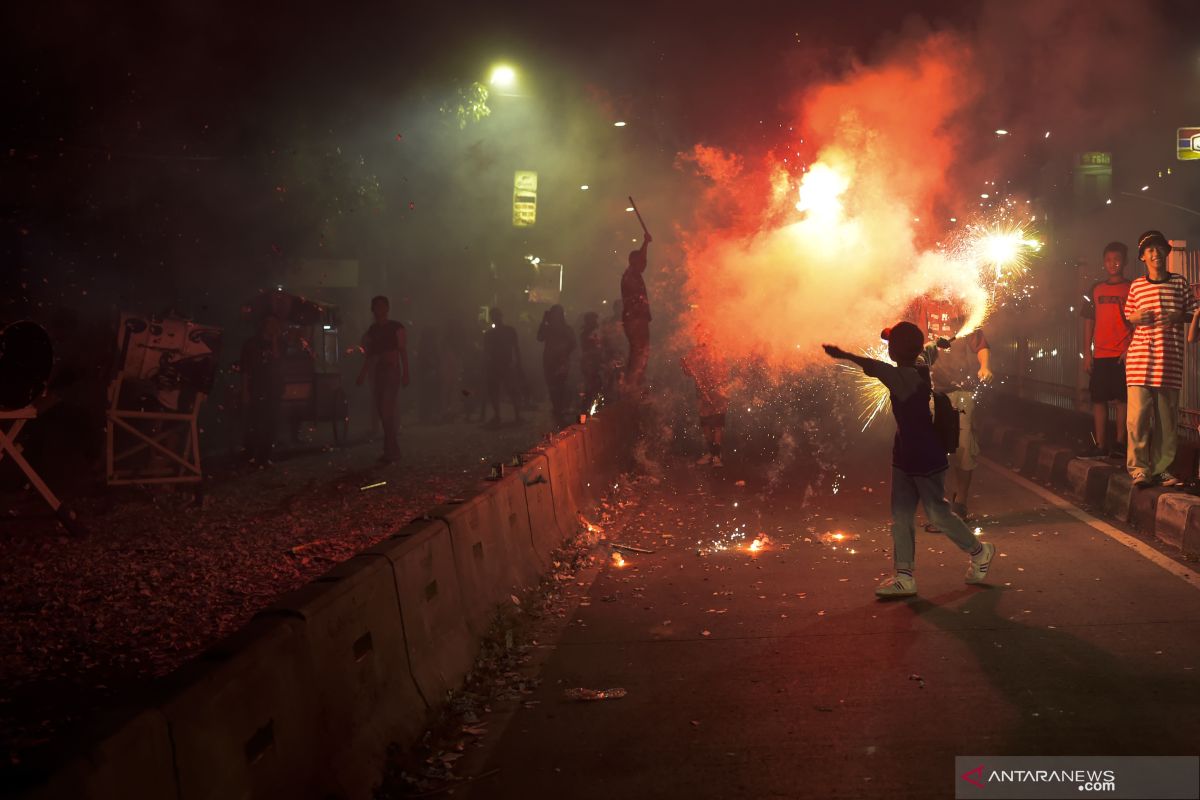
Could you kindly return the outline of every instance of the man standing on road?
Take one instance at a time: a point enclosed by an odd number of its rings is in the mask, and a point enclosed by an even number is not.
[[[1198,307],[1186,277],[1168,272],[1169,242],[1160,231],[1150,230],[1139,236],[1138,257],[1146,264],[1147,274],[1132,281],[1124,308],[1125,318],[1135,327],[1126,360],[1126,380],[1128,396],[1128,447],[1127,468],[1136,486],[1145,487],[1156,483],[1168,487],[1181,485],[1181,481],[1169,472],[1176,454],[1178,414],[1184,361],[1184,324]]]
[[[629,342],[629,355],[624,385],[633,391],[642,386],[648,359],[650,312],[646,287],[643,275],[647,266],[647,249],[653,238],[645,232],[641,249],[629,252],[628,266],[623,274],[621,282],[622,304],[622,320],[626,336]]]
[[[951,301],[925,300],[919,307],[919,326],[923,328],[929,345],[925,349],[926,362],[931,369],[934,391],[945,393],[960,414],[960,439],[958,449],[948,457],[954,478],[954,489],[951,500],[954,513],[965,520],[968,516],[968,504],[973,473],[978,465],[979,447],[973,427],[976,402],[974,379],[983,384],[991,380],[989,343],[981,329],[957,336],[965,321],[957,304]],[[950,344],[948,350],[932,346],[937,339],[946,339]],[[932,523],[926,529],[933,530]]]
[[[406,331],[403,324],[389,319],[390,303],[386,296],[375,296],[371,302],[371,308],[375,321],[363,336],[362,344],[366,359],[356,381],[361,387],[370,373],[373,380],[373,388],[377,412],[383,428],[383,454],[379,460],[383,463],[393,463],[400,455],[397,437],[397,401],[400,388],[409,384],[409,367],[406,346]]]
[[[483,355],[487,395],[493,414],[488,426],[495,427],[500,426],[500,395],[502,387],[513,404],[515,423],[519,424],[523,421],[520,415],[520,395],[518,384],[521,373],[521,359],[516,330],[505,324],[502,309],[492,308],[489,313],[490,326],[484,334]]]
[[[1090,374],[1089,391],[1093,414],[1095,447],[1083,456],[1087,458],[1126,457],[1126,396],[1124,357],[1132,337],[1132,330],[1124,315],[1124,308],[1132,282],[1123,275],[1128,249],[1123,243],[1114,241],[1105,246],[1102,259],[1108,278],[1095,284],[1089,292],[1088,299],[1081,312],[1085,320],[1085,340],[1088,348],[1085,355],[1085,370]],[[1111,444],[1108,435],[1108,409],[1110,402],[1116,405],[1116,444]]]

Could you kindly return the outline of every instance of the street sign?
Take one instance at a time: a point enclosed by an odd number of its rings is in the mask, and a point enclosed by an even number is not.
[[[1185,127],[1177,129],[1177,160],[1200,160],[1200,127]]]
[[[519,170],[514,173],[513,208],[513,226],[518,228],[531,227],[536,223],[537,190],[537,171],[529,171]]]

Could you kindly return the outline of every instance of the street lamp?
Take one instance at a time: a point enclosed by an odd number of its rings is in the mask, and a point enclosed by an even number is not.
[[[489,80],[490,84],[498,88],[503,89],[512,88],[516,82],[516,74],[514,69],[507,65],[497,65],[493,69]]]

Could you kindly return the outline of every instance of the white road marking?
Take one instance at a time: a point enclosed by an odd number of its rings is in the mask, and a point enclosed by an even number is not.
[[[1023,488],[1038,495],[1055,507],[1066,512],[1070,515],[1137,553],[1161,568],[1185,581],[1196,589],[1200,589],[1200,582],[1195,571],[1163,554],[1135,538],[1081,509],[1050,491],[986,457],[978,456],[979,461]]]

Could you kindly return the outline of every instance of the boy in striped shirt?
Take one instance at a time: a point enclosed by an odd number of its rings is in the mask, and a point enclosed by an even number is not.
[[[1156,482],[1164,486],[1178,486],[1182,482],[1169,472],[1176,454],[1178,413],[1184,361],[1184,324],[1197,309],[1197,303],[1185,276],[1168,272],[1167,259],[1171,246],[1160,231],[1150,230],[1138,239],[1138,256],[1146,265],[1148,274],[1132,281],[1124,309],[1127,321],[1135,327],[1126,358],[1126,378],[1128,397],[1128,447],[1127,467],[1136,487],[1146,487]]]

